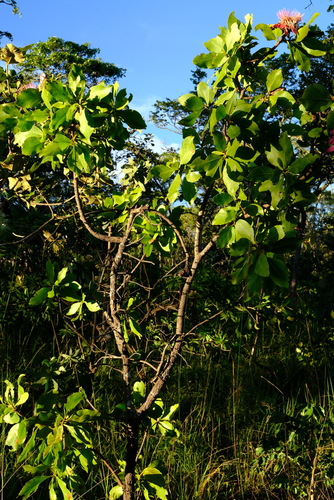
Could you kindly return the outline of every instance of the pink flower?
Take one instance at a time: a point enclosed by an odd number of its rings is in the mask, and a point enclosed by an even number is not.
[[[302,21],[303,15],[296,10],[290,11],[286,9],[283,9],[276,13],[280,21],[278,23],[272,26],[272,28],[280,28],[286,36],[291,32],[297,34],[299,27],[299,23]]]
[[[34,83],[33,82],[23,85],[20,87],[19,88],[17,92],[18,92],[18,94],[22,92],[22,91],[27,89],[32,88],[36,89],[37,87],[38,86]]]
[[[329,131],[330,137],[328,141],[329,146],[326,150],[325,152],[328,153],[330,153],[334,151],[334,130],[331,130]]]

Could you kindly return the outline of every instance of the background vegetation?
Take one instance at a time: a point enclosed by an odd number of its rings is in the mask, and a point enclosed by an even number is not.
[[[334,393],[333,386],[334,322],[333,168],[332,153],[334,123],[332,97],[332,27],[324,34],[311,25],[286,33],[280,27],[258,26],[271,46],[258,49],[249,17],[242,23],[231,15],[220,35],[206,44],[208,52],[195,58],[194,90],[179,100],[158,103],[153,118],[162,126],[177,125],[184,135],[180,153],[169,151],[157,156],[150,148],[150,137],[140,141],[135,131],[146,126],[139,114],[130,108],[131,98],[113,82],[125,71],[96,58],[98,50],[57,39],[21,49],[9,44],[2,49],[0,132],[1,136],[0,285],[1,318],[0,341],[2,395],[1,410],[1,499],[14,498],[119,498],[123,498],[220,499],[333,499],[333,456]],[[290,53],[273,59],[279,44],[285,44]],[[216,70],[213,84],[204,83],[209,70]]]

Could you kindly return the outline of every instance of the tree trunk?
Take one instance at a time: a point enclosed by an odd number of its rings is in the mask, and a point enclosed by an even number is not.
[[[123,500],[135,500],[135,469],[137,458],[138,447],[139,429],[140,424],[137,415],[131,415],[130,418],[131,421],[128,424],[127,440],[126,459],[126,463],[124,485],[123,492]]]

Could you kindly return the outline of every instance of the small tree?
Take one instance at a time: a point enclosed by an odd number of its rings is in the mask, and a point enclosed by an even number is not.
[[[162,468],[155,461],[141,467],[141,449],[148,432],[159,432],[168,439],[177,434],[173,421],[176,405],[166,408],[161,397],[183,347],[200,326],[223,312],[219,311],[192,325],[187,309],[190,293],[202,263],[214,248],[233,261],[232,284],[245,283],[247,299],[251,305],[266,287],[289,287],[289,275],[283,254],[299,246],[301,235],[298,226],[320,185],[332,178],[332,162],[328,142],[332,141],[333,105],[329,91],[320,84],[309,85],[298,100],[284,89],[283,75],[280,69],[269,71],[264,64],[267,59],[275,57],[279,46],[286,43],[292,58],[302,72],[309,70],[310,58],[326,55],[326,45],[310,34],[310,22],[300,27],[301,15],[284,11],[277,25],[260,25],[256,27],[273,46],[258,48],[258,40],[252,35],[252,17],[247,15],[243,23],[230,14],[227,27],[205,44],[208,51],[194,59],[198,67],[216,70],[211,84],[200,80],[194,92],[183,96],[178,100],[189,113],[182,121],[183,142],[179,154],[169,156],[159,165],[129,163],[123,166],[120,185],[114,185],[110,178],[110,150],[122,150],[129,136],[129,130],[146,128],[141,116],[129,107],[130,99],[117,84],[107,85],[103,82],[89,88],[80,66],[73,65],[67,83],[50,77],[38,87],[12,92],[12,102],[1,104],[1,129],[3,148],[2,175],[8,198],[20,198],[31,208],[45,199],[53,221],[63,225],[73,216],[86,232],[84,238],[103,245],[96,274],[90,285],[77,279],[70,261],[63,268],[49,260],[46,265],[46,280],[30,299],[30,307],[48,307],[49,314],[59,315],[67,335],[74,332],[89,374],[95,378],[106,362],[118,374],[122,385],[122,395],[112,414],[107,414],[90,400],[90,395],[81,388],[69,395],[61,390],[56,378],[66,362],[47,361],[47,374],[36,382],[45,392],[37,399],[33,416],[26,416],[21,408],[30,397],[19,376],[16,387],[9,381],[1,407],[4,422],[10,425],[6,445],[19,453],[18,463],[25,462],[24,470],[34,476],[19,492],[26,499],[47,481],[51,498],[71,498],[84,487],[82,475],[100,459],[108,466],[116,482],[109,494],[109,499],[133,500],[139,488],[147,499],[156,496],[163,500],[168,497]],[[110,464],[94,443],[94,425],[114,418],[122,427],[127,448],[116,464]],[[37,171],[44,166],[61,174],[63,186],[73,188],[73,197],[65,201],[48,194]],[[195,224],[190,232],[183,229],[182,218],[190,210]],[[147,189],[154,178],[167,187],[166,192]],[[282,122],[278,117],[280,108],[290,111],[291,120]],[[19,167],[13,168],[13,159],[18,157]],[[195,125],[200,121],[201,134]]]

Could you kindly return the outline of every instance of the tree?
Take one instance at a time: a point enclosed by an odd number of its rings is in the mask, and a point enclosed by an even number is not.
[[[1,104],[2,170],[3,184],[8,199],[25,201],[27,212],[35,214],[41,203],[49,211],[43,214],[47,221],[23,236],[23,244],[38,233],[52,258],[45,259],[45,278],[26,286],[34,315],[51,323],[59,356],[40,362],[30,381],[35,391],[33,399],[21,373],[15,384],[8,380],[0,408],[4,421],[9,427],[5,446],[19,453],[18,460],[32,477],[18,493],[26,499],[46,483],[51,498],[83,494],[84,476],[99,460],[106,464],[116,483],[109,492],[109,498],[133,500],[140,489],[145,497],[168,498],[163,465],[142,455],[143,445],[154,432],[169,440],[179,434],[172,418],[178,405],[166,405],[162,398],[182,349],[202,326],[226,312],[218,309],[199,319],[186,308],[209,253],[215,252],[227,265],[230,283],[242,286],[243,307],[259,311],[263,291],[289,287],[289,272],[284,256],[300,245],[299,216],[315,201],[318,188],[333,177],[331,152],[333,103],[329,90],[318,84],[310,84],[299,99],[284,89],[282,69],[268,70],[263,63],[277,54],[277,48],[285,42],[300,70],[306,67],[309,56],[324,57],[327,47],[319,40],[314,47],[311,21],[300,28],[295,13],[286,13],[279,27],[262,24],[256,27],[273,46],[258,48],[252,29],[252,16],[246,15],[244,23],[230,14],[227,27],[205,44],[208,52],[195,57],[195,65],[215,72],[211,84],[200,80],[194,92],[185,94],[178,101],[189,114],[183,118],[183,140],[179,155],[166,156],[160,164],[137,161],[124,165],[121,186],[112,183],[110,151],[124,149],[132,130],[146,128],[141,116],[129,107],[131,98],[117,84],[107,85],[103,82],[88,88],[81,66],[73,65],[66,82],[50,77],[37,88],[9,91],[13,99]],[[112,422],[122,430],[126,447],[118,455],[106,457],[94,439],[94,430],[101,426],[109,430]],[[112,387],[118,402],[110,413],[105,411],[105,401],[111,397],[110,384],[101,384],[103,395],[92,402],[94,380],[104,377],[106,364],[112,374]],[[55,170],[61,180],[53,190],[38,172],[46,166],[51,176]],[[276,119],[281,105],[290,112],[291,122]],[[19,244],[17,232],[13,232],[1,248]],[[55,235],[61,233],[65,251],[54,249]],[[147,190],[153,179],[164,184],[165,190]],[[42,234],[48,224],[55,228],[53,234]],[[77,252],[77,235],[85,252]],[[79,383],[73,392],[73,379]]]
[[[28,79],[38,79],[38,72],[44,72],[49,78],[51,75],[61,79],[66,79],[72,65],[75,64],[79,65],[86,77],[86,82],[88,86],[98,83],[98,81],[103,80],[108,84],[125,75],[125,70],[114,65],[114,64],[102,61],[98,56],[100,50],[95,48],[91,48],[88,43],[80,44],[55,37],[51,37],[45,42],[39,42],[33,45],[27,53],[23,64],[19,66],[19,70],[28,75]]]

